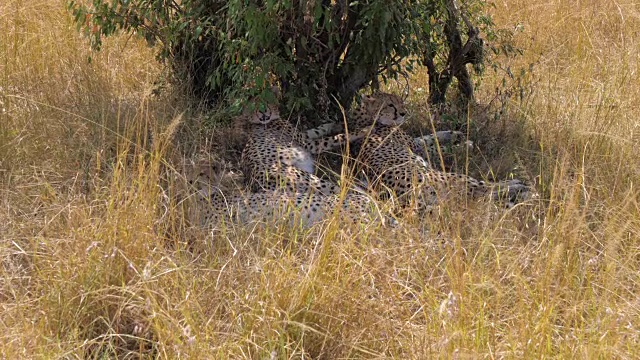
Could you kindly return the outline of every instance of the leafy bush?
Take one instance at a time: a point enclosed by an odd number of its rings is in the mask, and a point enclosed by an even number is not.
[[[76,0],[68,3],[77,23],[89,37],[94,48],[99,49],[104,38],[121,29],[141,35],[152,45],[157,44],[159,58],[169,61],[178,78],[185,81],[196,96],[211,103],[222,101],[239,108],[247,98],[256,96],[265,101],[274,101],[269,85],[278,82],[282,89],[287,109],[323,117],[337,109],[331,107],[334,97],[342,104],[348,105],[360,89],[367,86],[377,87],[379,78],[385,81],[405,75],[417,66],[427,66],[430,79],[430,102],[444,103],[447,89],[453,78],[457,78],[462,95],[471,99],[474,91],[465,65],[472,63],[479,69],[483,63],[483,43],[478,26],[483,27],[491,35],[492,20],[484,14],[485,0],[465,0],[460,7],[452,0],[337,0],[283,1],[235,0],[94,0],[89,4]]]

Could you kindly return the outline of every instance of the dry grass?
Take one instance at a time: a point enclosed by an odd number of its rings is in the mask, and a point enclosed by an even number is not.
[[[505,27],[524,26],[516,41],[527,53],[508,64],[513,69],[534,67],[520,82],[529,95],[523,100],[494,93],[504,75],[489,73],[478,99],[503,110],[500,119],[482,121],[487,153],[471,155],[473,169],[487,175],[490,165],[504,176],[518,159],[520,173],[538,181],[543,198],[504,213],[484,205],[462,208],[449,203],[432,219],[408,218],[400,229],[353,229],[334,219],[309,233],[283,227],[229,228],[212,234],[187,227],[172,191],[183,182],[168,166],[183,163],[178,154],[192,154],[211,145],[203,140],[191,145],[188,137],[205,138],[182,129],[171,143],[160,135],[188,107],[177,97],[156,98],[150,95],[153,83],[164,71],[136,38],[111,38],[100,54],[91,54],[64,11],[63,1],[7,1],[0,4],[0,269],[0,347],[3,358],[326,358],[637,358],[640,354],[640,215],[637,185],[640,171],[638,147],[640,8],[633,1],[498,1],[494,10],[496,22]],[[424,74],[413,78],[414,89],[424,85]],[[154,147],[146,142],[149,131],[159,140]],[[417,99],[412,106],[417,113],[423,108]],[[183,123],[196,122],[187,111]]]

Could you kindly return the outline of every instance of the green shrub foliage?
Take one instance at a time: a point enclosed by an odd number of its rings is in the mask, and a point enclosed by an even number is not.
[[[451,0],[360,0],[350,1],[338,0],[284,1],[266,0],[102,0],[80,1],[72,0],[68,6],[79,26],[90,39],[93,48],[99,49],[104,38],[118,31],[135,32],[157,47],[159,58],[169,63],[178,79],[185,82],[196,96],[211,103],[223,103],[240,109],[247,99],[257,97],[267,102],[275,100],[269,85],[280,84],[284,97],[284,106],[290,110],[325,116],[331,112],[331,103],[349,104],[360,89],[407,74],[417,66],[426,66],[430,73],[431,102],[442,102],[451,78],[467,75],[466,64],[481,65],[483,44],[477,28],[491,29],[491,19],[484,15],[485,0],[462,0],[458,3]],[[469,98],[469,82],[461,81],[465,95]]]

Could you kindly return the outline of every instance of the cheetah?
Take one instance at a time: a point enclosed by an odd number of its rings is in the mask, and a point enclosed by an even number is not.
[[[436,171],[420,154],[424,149],[422,141],[412,138],[398,126],[405,122],[406,111],[401,99],[396,95],[384,93],[377,93],[371,96],[364,96],[361,105],[353,111],[350,121],[353,128],[358,129],[369,126],[368,134],[362,142],[358,158],[362,170],[374,188],[388,190],[407,201],[414,196],[418,198],[420,205],[428,206],[436,204],[438,200],[455,190],[460,191],[472,198],[490,197],[494,200],[507,200],[510,205],[527,192],[527,187],[518,180],[498,182],[485,182],[463,174]]]
[[[412,148],[419,156],[426,160],[431,161],[439,157],[439,147],[443,146],[456,147],[461,147],[463,146],[467,148],[472,149],[474,145],[472,141],[466,139],[466,135],[460,131],[442,130],[431,134],[417,137],[413,139],[414,144]]]
[[[259,191],[283,189],[291,193],[302,193],[317,191],[325,195],[336,194],[340,192],[340,186],[330,181],[321,178],[315,175],[315,163],[313,155],[338,148],[347,142],[347,137],[342,134],[331,137],[323,137],[336,126],[332,124],[326,124],[318,128],[309,130],[305,133],[297,131],[287,120],[281,118],[278,110],[275,106],[271,105],[253,113],[248,120],[251,126],[249,139],[243,150],[241,157],[241,166],[249,186],[254,191]],[[348,141],[362,139],[363,135],[354,134],[349,137]]]
[[[195,191],[192,196],[194,201],[190,214],[190,219],[200,226],[207,228],[212,228],[224,223],[238,223],[245,224],[259,220],[269,220],[286,219],[288,223],[295,226],[299,225],[306,229],[326,219],[336,209],[341,207],[341,217],[358,224],[377,223],[394,226],[396,222],[390,215],[386,215],[366,193],[352,193],[328,195],[298,192],[294,193],[275,190],[269,190],[258,192],[243,192],[234,184],[237,180],[234,173],[225,169],[219,164],[215,163],[213,167],[202,167],[196,176],[191,176],[189,183]]]

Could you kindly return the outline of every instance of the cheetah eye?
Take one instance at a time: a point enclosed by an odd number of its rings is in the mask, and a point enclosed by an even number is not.
[[[394,107],[394,105],[392,104],[388,104],[389,107]]]

